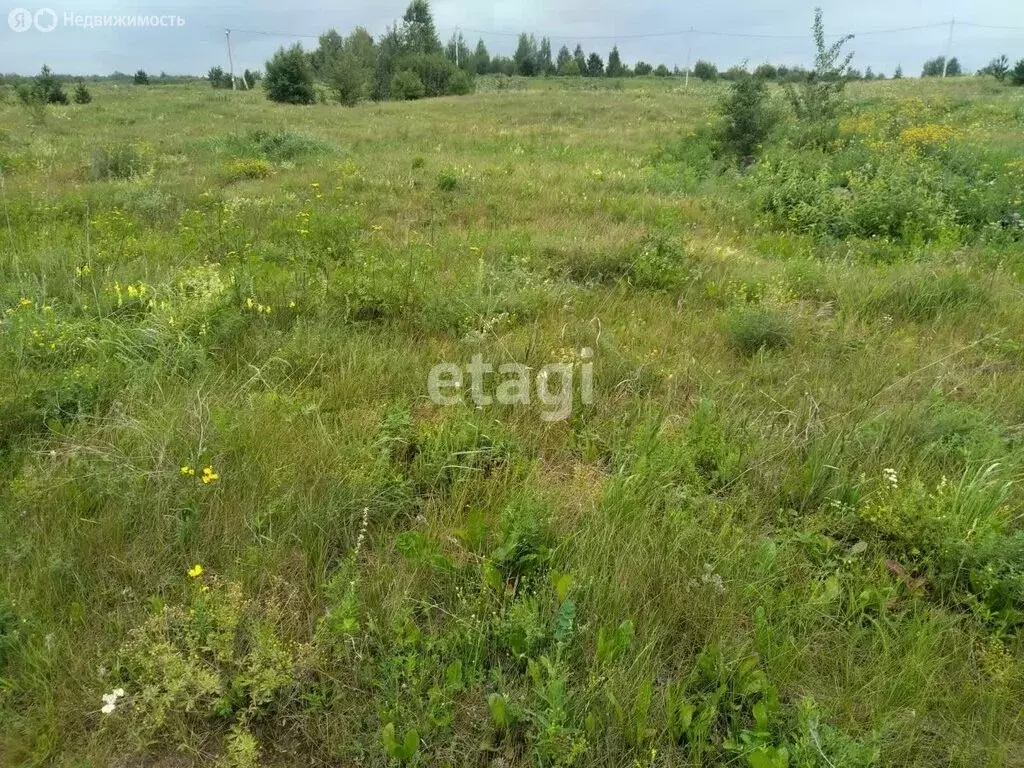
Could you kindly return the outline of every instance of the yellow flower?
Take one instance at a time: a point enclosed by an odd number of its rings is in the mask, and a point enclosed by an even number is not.
[[[203,574],[204,570],[203,566],[201,564],[197,564],[190,568],[187,572],[189,577],[194,578],[198,578]]]
[[[22,297],[19,302],[19,306],[23,307],[28,306],[30,306],[34,303],[29,299]]]
[[[221,477],[214,470],[212,466],[207,466],[203,471],[202,480],[204,484],[209,484],[216,481]]]
[[[182,476],[195,476],[195,469],[187,465],[181,467],[180,472]]]

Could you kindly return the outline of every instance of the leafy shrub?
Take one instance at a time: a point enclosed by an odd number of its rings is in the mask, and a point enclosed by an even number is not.
[[[458,177],[452,170],[446,170],[439,173],[437,188],[442,191],[454,191],[458,186]]]
[[[231,76],[227,73],[219,66],[214,66],[208,71],[207,78],[213,88],[218,89],[231,89],[233,84]]]
[[[1018,86],[1024,86],[1024,59],[1017,61],[1010,75],[1010,78],[1013,85]]]
[[[228,168],[228,175],[232,180],[259,179],[265,178],[270,175],[271,169],[269,162],[261,158],[244,158],[233,161]]]
[[[393,98],[400,100],[413,100],[425,97],[426,91],[424,84],[419,75],[414,72],[408,70],[404,70],[395,74],[390,87],[390,92]]]
[[[82,105],[90,103],[92,100],[91,94],[83,82],[79,82],[74,93],[74,100],[76,104]]]
[[[264,85],[268,99],[279,103],[300,104],[312,104],[316,102],[316,93],[314,87],[314,76],[311,64],[301,44],[297,43],[288,49],[281,47],[266,64],[265,71]]]
[[[926,62],[923,66],[922,73],[922,77],[928,77],[959,76],[963,73],[961,64],[956,57],[950,58],[947,65],[946,56],[939,56]]]
[[[128,144],[123,144],[99,149],[93,153],[91,160],[91,178],[95,180],[126,180],[144,174],[148,169],[148,164],[142,154],[135,146]]]
[[[649,76],[653,71],[653,66],[643,61],[638,61],[634,67],[634,71],[637,76]]]
[[[713,63],[703,60],[698,60],[693,68],[693,75],[699,79],[707,81],[715,81],[718,77],[718,69]]]
[[[787,318],[777,311],[762,307],[735,309],[727,319],[726,331],[730,344],[743,355],[751,356],[762,350],[773,350],[788,347],[792,342],[793,332],[791,323]]]
[[[244,156],[255,156],[274,162],[289,162],[310,154],[330,151],[330,145],[306,135],[291,131],[279,130],[255,129],[243,135],[235,135],[228,138],[227,144],[234,153]]]
[[[672,75],[671,71],[667,66],[663,64],[659,64],[655,70],[654,75],[658,77],[668,77]]]
[[[148,75],[144,70],[140,69],[135,74],[133,77],[133,83],[136,85],[150,85],[150,79]]]
[[[111,715],[142,748],[150,739],[164,737],[185,744],[196,721],[213,728],[227,721],[235,734],[228,741],[228,753],[258,751],[258,745],[248,731],[251,724],[287,701],[297,663],[297,652],[282,638],[270,618],[274,612],[243,598],[240,586],[202,578],[200,569],[191,571],[196,582],[188,606],[163,606],[131,633],[128,641],[119,651],[112,682],[122,684],[129,705]]]

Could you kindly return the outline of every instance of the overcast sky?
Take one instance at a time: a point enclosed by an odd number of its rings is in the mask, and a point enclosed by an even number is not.
[[[446,40],[458,25],[472,44],[482,36],[492,54],[511,54],[519,31],[551,36],[555,52],[564,43],[572,49],[578,40],[587,52],[596,51],[604,57],[616,42],[624,60],[685,67],[688,59],[688,28],[699,30],[692,37],[692,59],[710,59],[723,68],[742,61],[809,64],[813,53],[809,32],[815,3],[823,6],[828,33],[857,32],[854,66],[890,73],[901,63],[907,75],[918,74],[923,60],[946,52],[951,17],[957,17],[952,51],[970,71],[979,68],[995,55],[1006,52],[1013,61],[1024,57],[1024,0],[817,0],[720,0],[689,4],[647,0],[436,0],[432,4],[439,33]],[[349,0],[332,4],[324,0],[202,2],[198,0],[161,4],[115,0],[8,0],[0,10],[0,72],[36,73],[44,62],[60,73],[85,75],[144,69],[151,73],[204,74],[213,64],[228,67],[224,28],[231,27],[236,71],[260,67],[277,46],[298,41],[315,47],[315,36],[333,26],[343,33],[360,24],[376,35],[402,14],[409,0]],[[65,13],[84,15],[150,14],[181,16],[185,26],[147,29],[87,29],[64,25]],[[34,13],[47,6],[57,13],[58,25],[50,32],[12,30],[11,12],[20,7]],[[1018,29],[989,29],[967,24],[1014,27]],[[933,24],[942,26],[912,30],[904,28]],[[866,34],[893,29],[906,30],[887,34]]]

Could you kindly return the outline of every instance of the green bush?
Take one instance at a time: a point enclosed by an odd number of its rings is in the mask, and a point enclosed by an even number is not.
[[[792,343],[793,331],[790,321],[779,312],[762,307],[738,309],[732,312],[727,319],[726,331],[730,344],[743,355],[752,356],[762,350],[773,350],[786,348]]]
[[[74,93],[74,100],[76,104],[82,105],[90,103],[92,100],[91,94],[83,82],[79,82]]]
[[[702,60],[698,60],[693,68],[693,75],[699,79],[707,81],[715,81],[718,77],[718,69],[713,63]]]
[[[314,75],[309,58],[299,42],[287,49],[281,47],[266,64],[266,71],[264,85],[268,99],[279,103],[300,104],[316,104],[316,92],[314,86]]]
[[[423,82],[419,76],[414,72],[408,70],[404,70],[395,74],[391,82],[390,91],[393,98],[400,100],[412,100],[422,98],[426,95],[426,90]]]
[[[1013,69],[1010,73],[1010,78],[1013,85],[1018,86],[1024,86],[1024,59],[1020,59],[1015,65]]]

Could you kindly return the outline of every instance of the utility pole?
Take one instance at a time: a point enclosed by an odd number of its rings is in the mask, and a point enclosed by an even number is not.
[[[951,20],[946,54],[944,62],[942,77],[946,79],[949,64],[952,52],[955,24],[955,15]]]
[[[231,33],[230,28],[225,30],[229,60],[230,75],[232,84],[232,90],[236,90],[236,86],[233,67],[233,60],[230,37]]]
[[[684,87],[688,87],[691,66],[692,52],[692,41],[694,29],[691,25],[687,35],[687,60]]]

